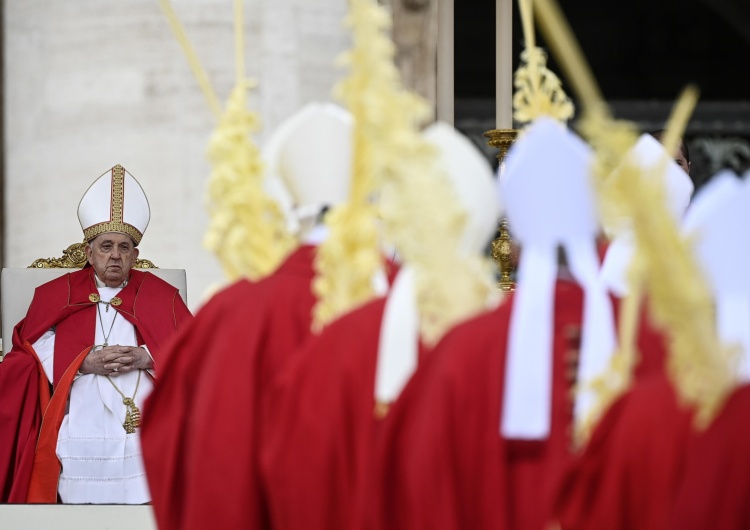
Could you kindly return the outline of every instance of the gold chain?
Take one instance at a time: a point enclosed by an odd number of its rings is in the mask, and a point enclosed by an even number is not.
[[[139,409],[134,402],[138,389],[141,377],[141,370],[138,370],[138,377],[135,389],[132,398],[125,396],[119,388],[114,383],[108,375],[106,377],[123,399],[123,403],[126,407],[126,412],[125,419],[123,426],[127,434],[132,434],[136,432],[136,428],[140,427],[141,414]]]
[[[109,336],[111,336],[112,330],[116,319],[119,313],[115,313],[114,317],[110,326],[109,332],[105,334],[103,320],[100,311],[100,307],[97,302],[97,310],[99,318],[99,321],[102,332],[103,339],[104,339],[102,347],[107,347],[108,345]],[[97,346],[93,347],[97,349]],[[109,306],[106,310],[108,311]],[[104,304],[109,304],[108,302]]]

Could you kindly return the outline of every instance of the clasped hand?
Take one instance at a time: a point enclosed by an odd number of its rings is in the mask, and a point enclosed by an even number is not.
[[[90,374],[114,376],[124,373],[139,369],[151,369],[153,366],[153,362],[150,356],[145,349],[141,347],[113,345],[99,348],[95,347],[85,358],[80,368],[80,372],[84,374]]]

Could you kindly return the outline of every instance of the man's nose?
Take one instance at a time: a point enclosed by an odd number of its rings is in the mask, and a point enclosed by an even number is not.
[[[120,250],[116,247],[115,246],[111,252],[111,258],[114,259],[120,259],[121,255]]]

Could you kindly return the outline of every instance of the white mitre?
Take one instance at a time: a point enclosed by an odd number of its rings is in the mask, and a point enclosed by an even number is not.
[[[500,207],[495,194],[492,169],[486,158],[470,140],[449,124],[438,122],[425,129],[423,137],[438,148],[436,165],[438,171],[447,177],[456,197],[468,217],[458,251],[468,255],[481,253],[495,232],[500,211]],[[375,384],[375,398],[378,403],[390,403],[396,400],[417,367],[420,322],[416,298],[415,271],[407,262],[400,270],[388,295],[381,326]]]
[[[644,132],[626,157],[627,163],[634,163],[641,168],[645,175],[652,175],[659,164],[664,164],[664,171],[661,175],[664,185],[668,209],[677,223],[681,223],[689,204],[694,190],[694,186],[688,174],[678,165],[660,142],[650,134]],[[626,220],[618,226],[608,227],[609,235],[614,238],[608,247],[602,268],[601,275],[611,292],[619,296],[625,296],[628,291],[628,274],[634,251],[632,236]]]
[[[599,262],[595,244],[599,225],[591,179],[592,151],[586,143],[563,125],[551,118],[541,117],[531,124],[510,148],[499,185],[505,201],[509,227],[521,246],[517,283],[509,331],[502,415],[500,429],[503,436],[516,439],[545,439],[549,434],[551,420],[554,295],[558,272],[558,246],[564,249],[570,272],[584,291],[583,324],[577,382],[583,386],[606,368],[609,357],[615,348],[615,327],[611,302],[604,286],[599,279]],[[594,396],[580,391],[576,398],[575,416],[583,418],[593,406]]]
[[[87,190],[79,203],[78,210],[79,221],[83,230],[85,241],[91,241],[102,233],[113,232],[125,234],[132,238],[137,247],[150,221],[150,210],[148,201],[142,188],[135,178],[126,171],[122,166],[118,164],[99,177]]]
[[[348,198],[351,178],[353,149],[353,119],[350,113],[342,107],[329,103],[312,102],[306,105],[282,122],[273,132],[263,149],[263,156],[267,166],[266,188],[280,203],[290,219],[290,228],[303,235],[314,225],[317,217],[324,208],[341,204]]]
[[[695,254],[714,296],[717,331],[722,343],[729,345],[739,345],[742,349],[739,371],[740,378],[746,383],[750,381],[750,273],[750,231],[750,180],[741,181],[731,170],[724,170],[711,179],[697,195],[693,205],[686,216],[683,228],[693,245]]]

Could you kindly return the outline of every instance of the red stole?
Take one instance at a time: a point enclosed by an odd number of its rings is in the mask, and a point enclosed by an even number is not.
[[[40,405],[44,411],[33,464],[26,502],[33,503],[53,504],[57,502],[57,493],[61,464],[56,454],[57,441],[59,429],[64,418],[69,393],[77,371],[91,348],[86,346],[75,358],[59,381],[54,394],[50,398],[45,374],[44,384],[40,384]],[[27,341],[23,346],[36,357],[31,345]],[[43,405],[47,400],[47,407]]]

